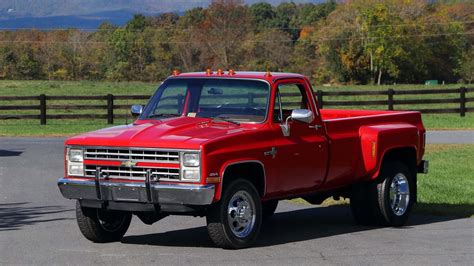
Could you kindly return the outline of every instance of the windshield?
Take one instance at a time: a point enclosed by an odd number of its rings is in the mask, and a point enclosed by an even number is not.
[[[143,119],[159,119],[165,117],[185,116],[192,117],[202,117],[225,120],[231,122],[262,122],[266,119],[268,101],[270,90],[268,84],[262,81],[252,80],[224,79],[210,79],[191,78],[187,79],[170,79],[161,85],[149,102],[140,118]]]

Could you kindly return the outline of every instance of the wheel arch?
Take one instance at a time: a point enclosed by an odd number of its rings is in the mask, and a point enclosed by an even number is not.
[[[226,164],[222,167],[221,174],[221,181],[216,192],[215,199],[220,200],[222,192],[226,185],[230,183],[233,180],[240,178],[245,179],[252,183],[256,188],[261,198],[265,195],[266,191],[266,177],[265,166],[261,161],[257,160],[242,160],[240,161],[236,161],[230,162]]]
[[[388,150],[384,153],[379,167],[376,174],[376,178],[378,178],[381,168],[386,164],[393,161],[398,161],[406,165],[411,172],[414,184],[415,184],[414,189],[414,195],[415,203],[417,200],[417,151],[415,147],[411,146],[404,147],[400,147],[394,148]]]
[[[384,152],[381,162],[381,166],[379,168],[383,166],[383,164],[384,164],[391,161],[399,161],[410,167],[408,168],[416,173],[417,155],[417,151],[415,147],[411,146],[406,146],[404,147],[399,147],[388,149],[388,150]]]

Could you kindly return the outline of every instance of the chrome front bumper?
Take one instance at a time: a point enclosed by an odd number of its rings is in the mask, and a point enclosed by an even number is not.
[[[142,203],[164,205],[208,205],[212,203],[214,197],[215,185],[170,184],[137,183],[111,182],[101,180],[100,183],[93,180],[77,180],[65,178],[59,178],[58,183],[59,189],[64,197],[69,199],[88,200],[100,201],[105,202],[109,201],[116,202]]]

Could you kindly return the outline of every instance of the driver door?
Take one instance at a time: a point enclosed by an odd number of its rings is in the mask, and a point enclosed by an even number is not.
[[[274,101],[272,129],[275,137],[275,143],[271,153],[266,153],[272,155],[273,164],[277,169],[277,179],[275,191],[288,192],[292,194],[304,193],[313,190],[321,185],[324,181],[326,173],[328,154],[328,142],[324,130],[321,126],[322,123],[316,111],[315,104],[311,95],[309,95],[311,89],[302,82],[286,81],[277,84],[277,90]],[[303,122],[288,120],[290,131],[290,136],[284,136],[280,125],[284,123],[294,109],[307,109],[312,111],[315,119],[308,124]]]

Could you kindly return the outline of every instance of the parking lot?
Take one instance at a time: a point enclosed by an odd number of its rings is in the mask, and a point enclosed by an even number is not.
[[[63,174],[63,138],[0,138],[0,264],[142,264],[224,264],[253,265],[270,264],[275,265],[326,264],[423,264],[440,265],[461,264],[470,265],[474,259],[474,219],[463,219],[415,214],[405,228],[379,228],[354,226],[348,206],[340,206],[320,208],[285,201],[281,203],[272,221],[264,226],[256,247],[234,251],[215,248],[207,235],[204,218],[170,216],[151,226],[144,225],[135,217],[129,230],[120,243],[95,244],[88,241],[80,234],[75,221],[74,202],[61,197],[56,185],[56,179]]]

